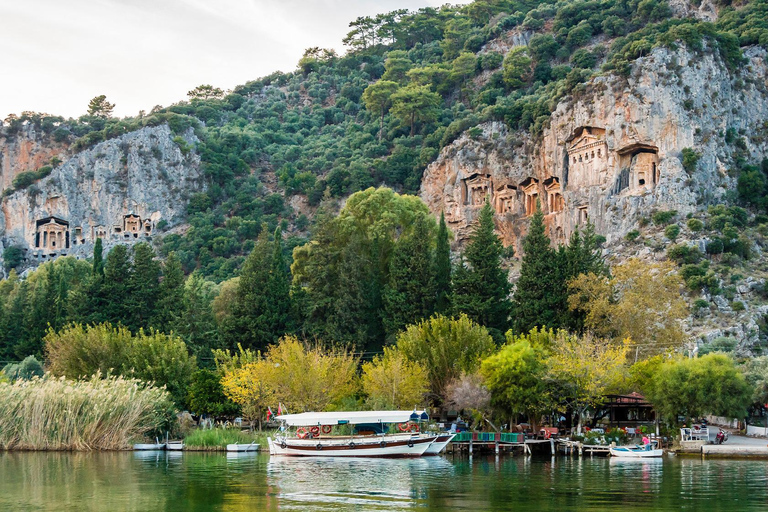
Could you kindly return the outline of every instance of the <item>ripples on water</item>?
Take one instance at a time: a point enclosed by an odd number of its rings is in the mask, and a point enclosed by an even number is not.
[[[401,510],[622,510],[768,510],[768,462],[708,460],[671,457],[649,461],[626,461],[604,459],[496,457],[436,457],[407,460],[397,459],[271,458],[264,454],[136,452],[132,453],[0,453],[0,511],[151,511],[330,510],[396,511]]]

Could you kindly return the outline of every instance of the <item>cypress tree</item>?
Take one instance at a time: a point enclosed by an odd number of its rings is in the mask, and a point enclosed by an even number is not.
[[[157,330],[167,333],[177,331],[184,308],[185,284],[185,279],[181,263],[175,252],[170,252],[163,265],[163,279],[159,286],[157,304],[152,323]]]
[[[93,261],[92,268],[92,276],[104,276],[103,249],[103,243],[101,238],[97,238],[97,239],[94,245]]]
[[[188,278],[183,288],[183,310],[177,322],[177,332],[197,357],[199,361],[204,364],[211,359],[211,349],[218,348],[219,344],[215,319],[212,309],[212,293],[206,282],[199,272],[195,271]]]
[[[434,270],[436,301],[435,309],[437,313],[446,314],[450,309],[451,287],[451,270],[449,235],[447,227],[445,222],[444,213],[441,212],[440,220],[437,234],[434,264]]]
[[[569,295],[568,282],[581,274],[593,273],[599,275],[606,275],[608,270],[601,252],[593,223],[589,222],[582,232],[578,228],[572,234],[567,247],[559,252],[562,272],[562,302],[558,308],[561,312],[559,327],[566,328],[572,331],[583,331],[585,311],[578,310],[574,311],[569,308],[567,300]]]
[[[128,302],[129,290],[128,285],[132,271],[132,267],[128,255],[128,249],[123,245],[118,245],[109,251],[104,266],[104,279],[102,289],[103,301],[101,309],[92,312],[92,322],[101,322],[108,321],[115,325],[120,324],[125,325],[129,317]]]
[[[154,314],[159,293],[159,279],[161,268],[160,264],[155,258],[155,254],[152,248],[146,243],[138,243],[133,248],[133,258],[132,269],[127,284],[128,293],[127,308],[128,316],[124,322],[133,332],[150,327],[150,320]]]
[[[276,340],[293,329],[292,314],[292,308],[290,294],[290,272],[283,253],[281,229],[277,227],[274,234],[272,265],[269,283],[267,290],[271,301],[268,323],[274,335],[272,340]]]
[[[432,236],[428,217],[422,216],[416,222],[412,232],[401,236],[396,245],[390,260],[389,279],[383,294],[384,312],[384,324],[388,335],[393,336],[405,326],[430,317],[434,313],[436,296],[432,252]]]
[[[494,231],[494,212],[487,201],[480,213],[480,218],[474,229],[459,266],[454,273],[453,286],[453,308],[456,313],[465,313],[471,319],[489,329],[496,339],[500,340],[509,326],[510,303],[509,296],[511,287],[506,270],[501,267],[503,248],[501,241]]]
[[[550,240],[546,234],[540,205],[537,201],[537,209],[532,218],[528,232],[523,242],[523,255],[520,278],[517,283],[513,301],[513,322],[514,330],[519,333],[526,333],[535,327],[557,327],[559,313],[563,303],[563,295],[561,264],[562,258],[550,247]]]

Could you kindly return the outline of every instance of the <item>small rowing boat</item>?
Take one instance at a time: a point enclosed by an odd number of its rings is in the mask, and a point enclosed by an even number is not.
[[[183,450],[184,446],[183,441],[170,441],[166,443],[165,449],[171,451],[179,451]]]
[[[260,445],[254,442],[248,444],[239,443],[237,444],[229,444],[225,447],[227,452],[254,452],[258,451]]]
[[[167,444],[163,443],[160,443],[156,437],[156,443],[139,443],[133,445],[133,449],[138,451],[159,450],[164,450]]]
[[[650,444],[642,446],[638,445],[632,446],[628,446],[610,447],[610,453],[612,457],[639,459],[644,458],[651,458],[662,457],[664,450],[655,448]]]

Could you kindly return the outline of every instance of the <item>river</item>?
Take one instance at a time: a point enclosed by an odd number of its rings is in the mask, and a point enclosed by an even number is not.
[[[768,510],[768,462],[752,460],[707,460],[666,456],[658,461],[621,461],[599,458],[474,457],[450,456],[406,460],[388,459],[312,459],[272,458],[265,454],[133,452],[95,453],[0,453],[0,511],[252,511],[271,510],[320,511],[467,510],[476,511],[515,510],[637,510]]]

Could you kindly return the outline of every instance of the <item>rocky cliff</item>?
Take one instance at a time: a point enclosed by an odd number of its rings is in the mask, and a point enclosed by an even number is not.
[[[51,160],[63,161],[67,156],[68,144],[54,141],[52,137],[36,127],[33,123],[27,123],[22,126],[20,130],[11,136],[0,129],[0,191],[11,188],[13,180],[18,174],[28,171],[35,171],[41,167],[51,165]]]
[[[637,227],[638,220],[656,210],[676,210],[682,214],[694,211],[698,205],[721,201],[736,182],[728,173],[736,148],[725,140],[728,132],[744,138],[743,156],[759,162],[768,149],[765,122],[768,117],[766,50],[748,47],[745,52],[748,63],[737,72],[730,71],[715,52],[694,55],[681,46],[675,51],[659,48],[638,61],[629,79],[613,76],[595,78],[584,90],[575,91],[558,104],[547,128],[535,139],[527,132],[509,130],[500,123],[486,123],[474,138],[467,133],[442,151],[437,160],[426,169],[420,193],[434,213],[444,212],[459,241],[466,238],[479,209],[487,198],[497,212],[497,226],[505,244],[519,248],[529,218],[539,201],[546,217],[550,235],[557,242],[565,241],[577,226],[589,219],[610,244],[621,240],[627,232]],[[690,148],[700,155],[697,168],[689,173],[682,167],[682,149]]]
[[[53,169],[50,175],[23,189],[15,191],[3,198],[0,219],[0,232],[4,246],[14,245],[23,248],[27,264],[34,264],[59,255],[69,254],[88,256],[97,237],[101,237],[107,245],[151,239],[152,235],[183,220],[189,196],[203,188],[198,156],[187,148],[197,142],[191,130],[184,137],[186,147],[182,150],[168,127],[162,126],[144,128],[107,141],[72,156]],[[47,149],[38,149],[35,155],[45,154]],[[5,182],[8,178],[3,174],[0,181]],[[4,167],[3,171],[19,167]]]

